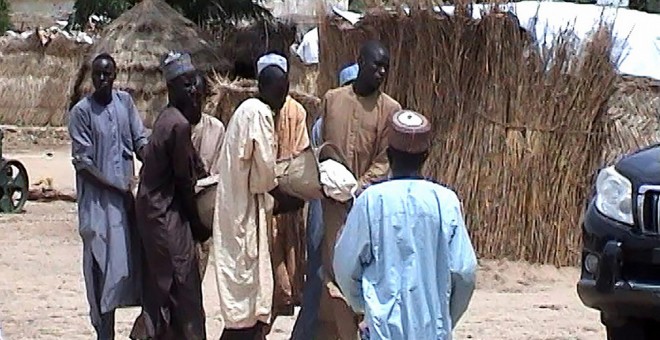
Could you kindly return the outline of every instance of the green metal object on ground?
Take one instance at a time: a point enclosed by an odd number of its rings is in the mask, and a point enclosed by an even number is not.
[[[26,170],[22,163],[16,160],[6,160],[2,154],[2,142],[4,135],[2,129],[0,129],[0,213],[17,213],[21,212],[27,200],[29,192],[29,184],[28,175]]]

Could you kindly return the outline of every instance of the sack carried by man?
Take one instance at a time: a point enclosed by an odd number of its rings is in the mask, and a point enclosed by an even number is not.
[[[317,148],[309,147],[304,150],[298,155],[289,159],[278,161],[276,165],[276,172],[280,189],[282,192],[305,201],[309,201],[326,197],[328,193],[348,191],[353,191],[352,186],[357,186],[357,182],[354,177],[345,178],[347,173],[351,171],[341,172],[342,179],[336,177],[340,172],[325,173],[330,167],[321,166],[321,163],[330,160],[340,164],[348,170],[347,162],[341,151],[333,144],[326,142]]]
[[[344,203],[354,193],[357,187],[357,181],[348,170],[347,163],[342,153],[335,145],[326,142],[317,148],[308,147],[295,157],[276,162],[276,173],[278,181],[278,190],[282,193],[306,201],[328,197]],[[212,176],[197,182],[195,197],[201,222],[207,229],[212,230],[218,177]],[[340,163],[347,171],[336,171]]]
[[[203,226],[209,230],[212,230],[213,226],[213,217],[215,205],[217,186],[217,176],[211,176],[198,181],[196,185],[196,193],[195,198],[199,216]]]

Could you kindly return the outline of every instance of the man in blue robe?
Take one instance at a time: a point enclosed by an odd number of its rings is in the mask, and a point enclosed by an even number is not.
[[[370,186],[357,198],[347,218],[347,222],[336,243],[333,265],[337,282],[347,301],[356,313],[365,314],[366,330],[362,328],[363,338],[396,340],[431,339],[446,340],[452,338],[452,330],[467,308],[474,289],[477,260],[462,216],[460,200],[452,190],[422,178],[419,173],[427,157],[432,138],[429,122],[420,114],[410,111],[399,111],[391,117],[389,143],[387,154],[393,176],[387,181]]]
[[[112,90],[116,74],[116,63],[109,54],[101,54],[94,59],[92,65],[92,80],[95,90],[93,94],[82,99],[70,111],[68,128],[72,143],[72,155],[76,178],[79,230],[83,243],[83,272],[92,322],[99,340],[114,339],[115,308],[140,305],[139,240],[132,226],[134,212],[131,185],[134,175],[134,153],[141,159],[141,151],[147,143],[146,131],[131,96],[127,92]]]

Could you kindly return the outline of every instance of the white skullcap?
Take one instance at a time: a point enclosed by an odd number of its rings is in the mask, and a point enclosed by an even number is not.
[[[267,54],[259,58],[257,62],[257,75],[259,75],[266,67],[271,66],[276,66],[283,70],[286,73],[288,73],[288,67],[286,58],[277,54],[270,53],[272,54]]]

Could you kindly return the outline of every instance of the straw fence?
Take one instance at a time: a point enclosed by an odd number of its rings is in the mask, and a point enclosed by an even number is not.
[[[493,12],[477,22],[460,11],[453,17],[424,10],[414,10],[408,15],[401,13],[370,13],[353,29],[333,17],[326,17],[320,24],[320,49],[319,92],[335,86],[337,69],[344,63],[355,60],[360,44],[368,38],[378,38],[388,46],[391,53],[391,63],[385,91],[401,102],[402,106],[417,110],[428,116],[435,130],[436,138],[425,173],[456,189],[462,199],[471,236],[480,256],[487,258],[504,258],[559,265],[574,264],[579,257],[580,219],[593,172],[598,167],[604,145],[607,101],[613,93],[616,76],[609,58],[612,43],[610,33],[602,26],[589,44],[581,48],[570,39],[570,29],[556,37],[552,46],[535,49],[529,38],[510,17]]]
[[[68,40],[63,37],[57,37],[43,47],[37,35],[34,34],[26,40],[14,39],[4,39],[0,44],[0,123],[4,124],[34,126],[60,126],[65,124],[66,120],[68,93],[75,80],[75,74],[80,66],[81,56],[85,54],[88,47]]]

